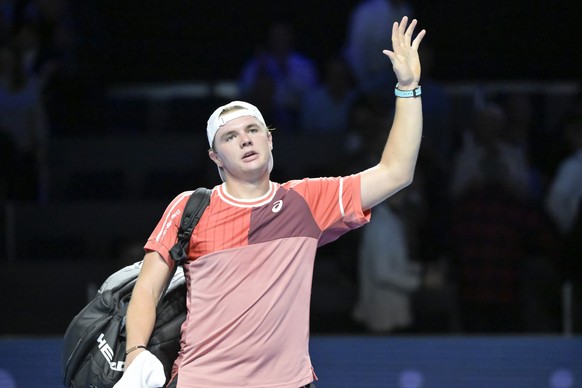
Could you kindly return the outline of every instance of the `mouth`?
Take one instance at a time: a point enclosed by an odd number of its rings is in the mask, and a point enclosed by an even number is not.
[[[249,151],[244,154],[242,158],[244,160],[248,160],[252,159],[257,155],[259,154],[254,151]]]

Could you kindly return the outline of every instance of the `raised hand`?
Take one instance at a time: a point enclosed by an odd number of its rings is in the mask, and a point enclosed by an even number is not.
[[[393,68],[398,81],[398,88],[404,90],[411,90],[417,87],[420,80],[421,70],[420,62],[418,52],[418,48],[426,33],[424,29],[419,32],[413,41],[412,37],[418,20],[413,19],[408,26],[408,17],[404,16],[400,22],[394,22],[392,29],[392,42],[393,50],[383,50],[383,53],[389,58],[392,63]]]

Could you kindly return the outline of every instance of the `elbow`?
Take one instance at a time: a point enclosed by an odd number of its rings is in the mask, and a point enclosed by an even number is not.
[[[402,188],[408,187],[409,186],[413,183],[414,179],[414,175],[412,174],[411,174],[403,179]]]
[[[411,173],[406,173],[398,174],[400,175],[394,177],[394,181],[398,188],[398,190],[403,189],[409,186],[413,183],[414,179],[414,175],[413,172],[409,172]]]
[[[392,182],[400,188],[404,188],[412,184],[414,179],[416,165],[407,163],[398,163],[387,166],[386,172],[388,173]]]

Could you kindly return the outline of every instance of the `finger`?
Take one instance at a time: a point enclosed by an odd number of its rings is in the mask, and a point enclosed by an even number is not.
[[[417,20],[415,19],[413,19],[407,29],[404,35],[404,44],[405,42],[406,46],[410,46],[411,45],[412,37],[414,30],[417,24]]]
[[[392,34],[391,36],[393,50],[394,49],[400,45],[399,40],[399,24],[398,22],[394,22],[392,28]]]
[[[399,25],[399,35],[402,36],[405,34],[406,29],[408,22],[408,17],[404,15]]]
[[[414,50],[418,50],[418,48],[421,42],[426,34],[426,30],[424,29],[417,34],[417,35],[412,43],[412,47]]]

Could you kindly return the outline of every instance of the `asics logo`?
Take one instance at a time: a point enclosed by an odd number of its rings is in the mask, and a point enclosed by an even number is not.
[[[283,201],[281,200],[279,200],[275,202],[272,208],[272,212],[274,213],[278,213],[281,209],[283,204]]]

